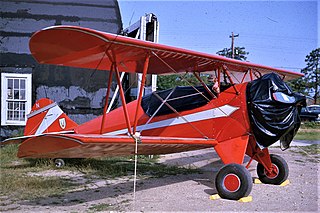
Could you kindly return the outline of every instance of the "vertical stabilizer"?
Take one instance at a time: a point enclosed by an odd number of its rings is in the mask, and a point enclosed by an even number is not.
[[[44,98],[37,101],[33,106],[31,110],[30,114],[27,115],[27,121],[24,133],[25,136],[30,135],[37,135],[45,133],[56,132],[67,131],[72,130],[78,125],[67,116],[60,108],[56,103],[49,99]]]

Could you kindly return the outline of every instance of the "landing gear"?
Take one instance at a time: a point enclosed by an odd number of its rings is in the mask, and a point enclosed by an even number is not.
[[[57,168],[61,168],[65,166],[65,161],[62,159],[56,158],[58,159],[54,159],[54,163]]]
[[[237,164],[228,164],[221,168],[216,177],[215,183],[219,196],[226,199],[237,200],[241,198],[249,195],[252,189],[252,178],[250,173],[246,168],[241,165]]]
[[[289,169],[287,164],[285,160],[281,157],[280,156],[271,154],[270,156],[272,165],[272,171],[270,172],[267,171],[262,164],[258,163],[257,168],[257,173],[259,178],[261,182],[268,184],[280,185],[282,183],[287,179],[289,173]]]

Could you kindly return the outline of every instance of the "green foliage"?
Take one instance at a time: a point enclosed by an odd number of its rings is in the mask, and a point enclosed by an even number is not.
[[[17,158],[16,155],[18,147],[17,145],[6,145],[0,149],[1,154],[0,155],[0,195],[9,195],[17,199],[31,199],[39,197],[57,195],[61,194],[65,192],[69,189],[73,189],[76,185],[68,180],[57,177],[48,177],[36,176],[29,174],[32,173],[42,171],[50,169],[47,162],[43,160],[38,162],[35,160],[30,162],[26,160]]]
[[[320,129],[320,122],[306,122],[302,124],[301,123],[300,129]]]
[[[46,172],[55,169],[53,162],[49,159],[20,159],[16,157],[18,146],[14,144],[15,145],[7,145],[0,148],[0,196],[4,196],[14,198],[15,200],[26,199],[34,199],[42,197],[57,196],[63,195],[67,192],[80,186],[81,183],[75,182],[64,177],[56,176],[43,176],[38,174],[41,172]],[[61,169],[76,172],[81,172],[88,181],[97,178],[113,178],[130,175],[133,175],[134,171],[134,156],[128,157],[119,157],[92,159],[65,159],[67,165]],[[168,175],[186,174],[199,172],[198,170],[186,168],[180,168],[176,166],[165,166],[167,165],[156,163],[159,156],[155,155],[152,159],[147,156],[138,156],[138,175],[148,177],[162,177]],[[96,206],[97,209],[105,209],[106,206]]]
[[[90,211],[94,212],[107,211],[112,209],[112,204],[102,203],[100,204],[95,204],[89,207],[89,212],[92,212]]]
[[[28,175],[22,173],[19,168],[18,171],[14,170],[5,172],[5,175],[1,175],[0,186],[0,194],[5,195],[12,194],[15,198],[20,199],[33,199],[33,198],[49,196],[61,194],[76,185],[68,180],[57,177],[28,176]]]
[[[320,136],[320,132],[316,131],[297,131],[299,132],[295,135],[294,139],[297,140],[302,140],[315,141],[319,140]]]
[[[314,144],[307,146],[303,146],[299,147],[299,150],[291,150],[291,152],[299,153],[300,154],[304,156],[316,155],[317,159],[320,152],[320,145],[318,144]]]
[[[176,86],[188,86],[192,85],[195,86],[200,85],[200,83],[196,77],[192,74],[190,73],[188,73],[184,75],[173,74],[175,75],[159,75],[157,81],[158,90],[163,90],[175,87]],[[208,83],[206,74],[200,76],[202,80],[206,83]]]
[[[130,157],[112,157],[108,158],[88,159],[67,159],[67,165],[66,169],[71,170],[79,171],[85,174],[89,177],[93,176],[97,176],[107,178],[112,178],[130,175],[134,174],[134,156]],[[145,175],[155,177],[162,177],[166,175],[186,174],[198,172],[197,170],[181,168],[174,166],[169,166],[162,164],[156,163],[157,158],[150,158],[146,156],[139,156],[137,168],[138,174],[143,176]]]
[[[242,61],[246,61],[247,57],[245,56],[249,54],[250,53],[245,51],[245,47],[235,47],[235,52],[234,56],[235,55],[234,59],[240,60]],[[218,55],[224,56],[230,58],[232,58],[232,49],[230,48],[224,48],[224,49],[217,52]]]
[[[313,144],[313,145],[302,147],[300,148],[310,155],[319,155],[320,153],[320,145],[316,144]]]
[[[289,84],[294,91],[307,95],[313,94],[313,97],[316,103],[319,103],[319,92],[320,72],[319,66],[320,54],[320,48],[316,48],[318,49],[313,50],[307,55],[305,60],[306,64],[306,67],[300,71],[305,75],[305,76],[301,78],[290,81]]]
[[[319,91],[320,71],[319,67],[320,53],[320,48],[316,48],[318,49],[313,50],[307,55],[305,60],[306,64],[306,66],[301,72],[305,74],[304,78],[306,83],[305,84],[306,89],[309,93],[313,92],[314,94],[314,98],[316,103],[317,102],[319,97]]]
[[[298,92],[304,95],[308,95],[308,91],[306,89],[306,82],[304,78],[303,77],[299,77],[301,78],[294,79],[287,82],[287,83],[294,92]]]

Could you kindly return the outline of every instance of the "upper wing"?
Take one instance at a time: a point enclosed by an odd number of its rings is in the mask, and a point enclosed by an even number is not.
[[[207,54],[154,43],[117,35],[80,27],[68,26],[57,26],[44,29],[36,33],[31,37],[30,44],[30,49],[32,54],[39,63],[60,65],[103,70],[110,70],[112,63],[116,63],[119,71],[124,72],[142,72],[145,59],[147,54],[150,54],[150,60],[148,69],[148,73],[153,74],[160,74],[178,72],[186,72],[195,71],[202,72],[215,70],[223,65],[227,66],[230,71],[237,72],[245,72],[249,69],[255,70],[263,74],[272,72],[276,72],[286,77],[287,80],[303,76],[302,74],[289,71],[236,60],[220,56]]]

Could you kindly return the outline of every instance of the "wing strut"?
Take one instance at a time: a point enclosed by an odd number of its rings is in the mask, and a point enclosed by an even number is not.
[[[244,74],[242,79],[241,82],[242,83],[244,83],[245,78],[250,70],[249,68]]]
[[[114,63],[112,63],[109,74],[108,85],[108,86],[105,99],[105,104],[103,112],[102,122],[101,123],[100,134],[103,134],[103,128],[105,125],[106,115],[108,106],[108,102],[111,88],[112,78]]]
[[[132,132],[130,122],[127,106],[127,104],[125,98],[123,89],[120,78],[119,69],[118,71],[117,67],[115,63],[114,70],[115,68],[116,78],[119,87],[119,91],[121,99],[123,106],[122,105],[124,113],[127,127],[128,131],[129,134],[132,135]]]
[[[110,112],[114,102],[119,90],[119,86],[117,85],[113,96],[108,107],[107,112],[107,113]],[[122,72],[120,77],[121,83],[124,77],[125,73],[125,72]]]
[[[150,54],[148,53],[145,60],[143,70],[142,79],[140,87],[140,91],[139,92],[137,104],[135,116],[133,130],[133,134],[135,134],[136,133],[136,129],[138,121],[138,115],[142,99],[144,89],[145,85],[146,77],[149,64]]]
[[[208,87],[199,76],[198,73],[194,72],[193,73],[194,75],[202,85],[205,89],[211,96],[214,100],[215,99],[218,97],[216,95],[212,93],[212,92]]]
[[[229,80],[237,95],[239,95],[239,92],[235,86],[235,84],[232,79],[230,75],[229,71],[226,65],[223,65],[223,70],[224,72],[227,76]]]

